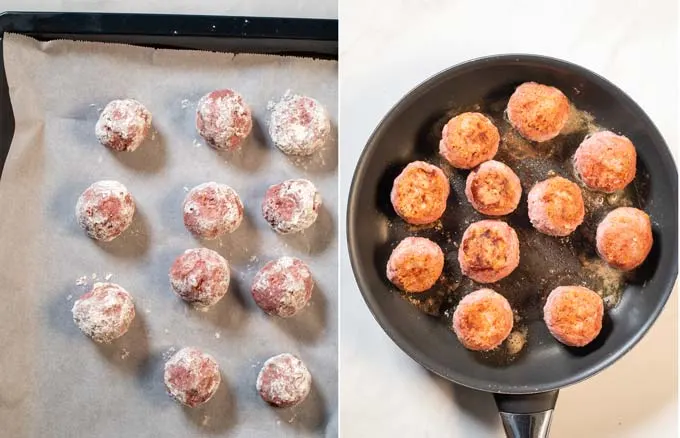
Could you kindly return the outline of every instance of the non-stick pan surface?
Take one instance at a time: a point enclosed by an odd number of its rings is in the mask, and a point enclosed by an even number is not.
[[[657,318],[670,294],[677,275],[677,173],[673,160],[661,135],[640,107],[618,88],[603,78],[579,66],[555,59],[525,55],[503,55],[474,60],[451,68],[433,77],[414,89],[393,108],[373,133],[358,163],[350,192],[348,211],[348,244],[353,269],[360,289],[370,310],[387,334],[413,359],[440,376],[467,387],[502,394],[530,394],[554,390],[587,378],[613,363],[637,343]],[[617,305],[607,312],[602,333],[592,345],[581,349],[567,348],[553,339],[542,322],[540,308],[547,292],[555,285],[585,280],[574,273],[578,270],[563,266],[564,276],[549,274],[546,260],[569,265],[569,258],[593,243],[588,238],[607,207],[606,201],[597,214],[590,212],[581,238],[564,243],[555,239],[535,245],[521,242],[521,267],[504,282],[490,286],[503,294],[505,288],[512,291],[508,297],[514,308],[526,309],[519,324],[528,329],[527,343],[521,352],[510,360],[466,351],[442,319],[428,315],[403,298],[385,278],[385,268],[390,252],[401,238],[411,235],[430,237],[448,249],[444,278],[438,285],[440,289],[475,286],[457,275],[455,245],[467,225],[461,218],[469,213],[471,221],[483,218],[466,205],[460,186],[468,172],[447,168],[453,188],[445,216],[438,227],[407,228],[394,212],[388,198],[393,179],[407,163],[418,159],[440,164],[437,154],[440,128],[450,115],[472,109],[487,113],[498,113],[516,86],[527,81],[534,81],[555,86],[562,90],[576,107],[592,115],[598,125],[629,137],[636,146],[638,155],[638,175],[631,196],[632,204],[647,211],[653,222],[654,245],[648,260],[634,275],[626,278],[626,286]],[[505,219],[522,235],[530,229],[526,214],[526,193],[533,182],[550,176],[550,167],[530,166],[531,171],[519,172],[524,191],[519,211]],[[585,134],[578,130],[557,146],[563,149],[554,154],[556,174],[568,174],[568,158]],[[455,292],[442,303],[434,303],[445,316],[455,304]],[[514,160],[511,166],[520,167],[532,158],[504,155],[501,146],[501,161]],[[551,251],[565,251],[563,257]]]

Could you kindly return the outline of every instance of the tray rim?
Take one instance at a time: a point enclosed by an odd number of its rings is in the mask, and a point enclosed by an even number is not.
[[[187,37],[245,38],[309,40],[338,42],[338,19],[301,18],[237,16],[131,13],[47,12],[7,11],[0,13],[0,33],[11,32],[33,35],[37,34],[47,36],[52,34],[89,35],[145,35]]]

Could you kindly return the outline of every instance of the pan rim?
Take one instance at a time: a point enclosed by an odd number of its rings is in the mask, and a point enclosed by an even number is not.
[[[436,86],[454,72],[478,67],[486,63],[511,62],[529,62],[559,66],[602,85],[615,91],[637,112],[641,115],[651,134],[659,139],[665,147],[659,152],[661,159],[672,163],[669,170],[674,183],[672,189],[677,194],[677,166],[665,140],[656,126],[642,108],[625,92],[602,76],[577,64],[557,58],[534,54],[513,53],[484,56],[461,62],[436,73],[412,88],[387,111],[369,137],[359,158],[352,178],[348,198],[346,218],[347,244],[350,262],[356,283],[371,314],[380,327],[391,340],[414,361],[435,374],[454,383],[476,390],[501,394],[533,394],[556,390],[578,383],[595,375],[607,368],[629,352],[647,333],[662,312],[673,290],[678,273],[678,260],[677,242],[671,250],[673,267],[668,278],[664,281],[665,289],[649,317],[635,334],[613,353],[589,369],[563,379],[551,382],[538,388],[514,385],[509,388],[492,388],[482,380],[454,370],[442,369],[396,331],[372,294],[367,280],[359,268],[357,257],[359,244],[357,234],[353,221],[358,205],[359,189],[366,174],[367,164],[375,151],[376,140],[381,137],[399,108],[412,104],[425,91]]]

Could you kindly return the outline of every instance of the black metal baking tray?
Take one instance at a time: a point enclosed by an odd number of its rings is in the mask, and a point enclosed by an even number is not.
[[[297,56],[324,59],[338,59],[338,20],[264,17],[166,15],[160,14],[6,12],[0,15],[0,57],[3,57],[1,39],[5,32],[18,33],[41,40],[69,39],[74,40],[121,43],[160,48],[240,53],[258,53]],[[8,90],[8,86],[3,62],[0,66],[0,169],[4,165],[13,136],[15,123]]]

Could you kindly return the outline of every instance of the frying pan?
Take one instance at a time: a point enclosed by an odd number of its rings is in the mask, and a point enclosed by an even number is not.
[[[508,437],[546,437],[559,389],[583,380],[605,369],[629,351],[646,333],[660,313],[671,292],[678,272],[677,241],[677,171],[667,145],[650,119],[634,101],[609,81],[582,67],[556,59],[532,55],[502,55],[476,59],[445,70],[416,87],[391,109],[371,136],[359,160],[350,189],[347,222],[349,255],[357,283],[372,314],[390,338],[414,360],[433,372],[457,384],[493,393]],[[590,209],[576,237],[561,240],[545,236],[529,243],[523,238],[531,235],[531,227],[526,216],[526,193],[531,184],[549,175],[549,169],[531,165],[531,157],[516,157],[511,164],[522,180],[524,193],[518,210],[506,219],[520,234],[521,266],[505,280],[489,286],[504,294],[522,319],[521,323],[528,333],[523,349],[515,356],[471,352],[462,347],[449,327],[451,311],[461,296],[476,286],[458,273],[455,245],[470,219],[481,219],[467,204],[460,188],[468,172],[447,168],[453,189],[439,227],[409,227],[395,215],[388,199],[392,181],[408,162],[421,159],[447,167],[436,158],[441,127],[448,118],[467,109],[498,114],[497,124],[503,125],[502,108],[516,86],[530,80],[559,87],[576,107],[592,115],[598,125],[629,137],[637,147],[638,163],[636,182],[630,185],[632,204],[645,210],[652,218],[654,243],[647,261],[626,279],[618,303],[607,311],[599,337],[585,348],[568,348],[553,339],[542,321],[541,307],[548,292],[557,285],[589,280],[571,263],[580,252],[596,259],[593,249],[594,228],[608,208],[605,201],[595,213]],[[426,236],[441,244],[447,255],[444,275],[427,306],[418,307],[404,298],[385,278],[385,266],[390,253],[400,239],[409,235]],[[553,156],[554,172],[569,175],[570,155],[586,133],[578,132],[560,136]],[[505,162],[513,157],[499,153]],[[565,275],[552,275],[555,269]]]

